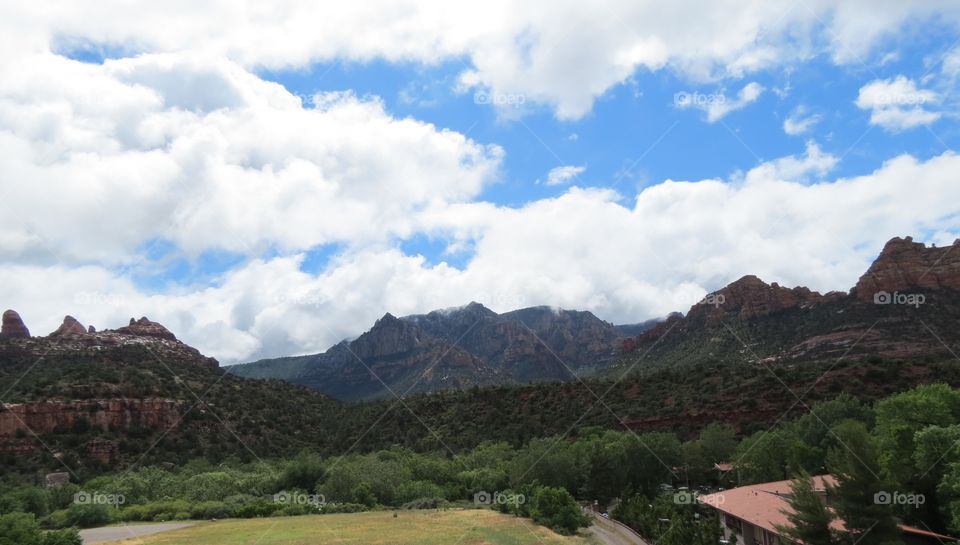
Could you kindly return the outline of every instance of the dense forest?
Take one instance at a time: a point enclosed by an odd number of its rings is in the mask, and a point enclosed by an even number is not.
[[[615,507],[611,514],[662,545],[716,543],[718,528],[709,508],[689,499],[698,492],[830,472],[837,478],[837,516],[854,517],[868,508],[871,520],[887,521],[893,529],[897,521],[943,531],[960,532],[960,415],[960,392],[943,383],[917,387],[870,404],[845,394],[813,405],[810,412],[740,438],[729,424],[711,423],[686,440],[669,431],[636,432],[582,426],[573,433],[533,439],[518,447],[504,441],[486,441],[457,453],[443,448],[421,453],[404,446],[328,457],[309,449],[287,458],[229,457],[217,464],[200,457],[182,465],[136,467],[51,489],[34,486],[25,475],[6,475],[0,508],[8,516],[27,517],[49,528],[96,525],[114,521],[168,520],[274,516],[387,508],[493,507],[522,516],[529,516],[562,532],[572,532],[586,523],[574,501]],[[897,491],[926,499],[921,505],[877,505],[873,497],[883,491]],[[732,463],[733,470],[722,475],[713,469],[716,462]],[[666,519],[675,522],[667,529],[659,521]]]
[[[575,382],[480,388],[424,394],[406,398],[355,404],[342,403],[307,389],[279,381],[243,379],[223,372],[186,364],[159,365],[147,355],[129,354],[109,363],[81,354],[65,358],[47,358],[31,368],[32,361],[7,361],[0,368],[0,379],[12,386],[4,401],[13,403],[156,398],[179,400],[183,408],[174,429],[162,430],[139,427],[97,427],[82,418],[70,426],[15,438],[33,450],[16,449],[0,452],[0,472],[30,475],[42,471],[63,471],[65,466],[83,480],[106,472],[138,465],[174,464],[180,467],[199,457],[216,464],[231,456],[243,461],[292,457],[305,448],[327,457],[353,452],[365,453],[400,446],[419,452],[461,453],[489,440],[519,447],[546,436],[574,436],[584,427],[641,432],[668,431],[685,440],[695,437],[701,428],[712,422],[729,424],[742,436],[767,428],[783,415],[800,416],[813,403],[834,398],[841,392],[851,392],[867,403],[920,384],[941,382],[960,387],[960,364],[955,360],[901,361],[874,357],[858,361],[830,361],[771,366],[706,363],[689,370],[663,370],[643,375]],[[108,464],[88,455],[88,445],[96,441],[108,441],[116,450]],[[801,401],[786,389],[803,396]]]

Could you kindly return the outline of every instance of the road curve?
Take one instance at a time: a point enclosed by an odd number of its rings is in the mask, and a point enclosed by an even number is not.
[[[589,532],[598,538],[600,542],[606,545],[650,545],[634,532],[625,526],[619,523],[596,514],[593,514],[593,518],[594,524],[590,527]]]
[[[161,523],[159,524],[129,525],[114,526],[81,530],[80,535],[84,545],[90,545],[127,539],[142,537],[168,531],[184,528],[194,525],[196,523]]]

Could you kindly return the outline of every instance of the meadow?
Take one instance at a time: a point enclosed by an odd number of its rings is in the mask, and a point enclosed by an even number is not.
[[[449,509],[451,510],[384,511],[344,514],[283,517],[205,522],[192,527],[147,537],[113,542],[108,545],[321,545],[325,544],[348,545],[590,545],[596,543],[583,532],[576,536],[562,536],[527,519],[506,515],[487,509]]]

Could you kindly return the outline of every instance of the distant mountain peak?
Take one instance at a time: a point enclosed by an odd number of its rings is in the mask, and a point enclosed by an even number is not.
[[[389,313],[377,320],[373,327],[350,343],[348,349],[338,345],[324,353],[297,358],[266,360],[229,368],[231,372],[245,376],[285,378],[341,398],[354,399],[382,396],[389,392],[420,392],[477,385],[512,384],[553,380],[572,380],[571,370],[585,370],[600,367],[614,357],[624,335],[616,327],[586,312],[564,311],[550,307],[535,307],[499,314],[475,300],[465,305],[397,318]],[[364,365],[355,365],[358,358]]]
[[[386,326],[400,321],[398,318],[389,312],[387,312],[375,322],[374,327],[382,326]]]
[[[913,289],[935,289],[949,288],[960,290],[960,238],[951,245],[940,248],[913,241],[912,237],[907,236],[903,238],[896,237],[888,241],[879,255],[870,267],[860,278],[852,291],[859,299],[866,301],[873,300],[876,294],[883,292],[891,293]]]

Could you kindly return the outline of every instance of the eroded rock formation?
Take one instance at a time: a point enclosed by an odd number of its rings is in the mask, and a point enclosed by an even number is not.
[[[0,325],[0,338],[29,338],[30,334],[19,314],[13,310],[6,310],[2,316],[2,325]]]
[[[900,238],[896,237],[887,242],[880,254],[871,266],[860,278],[852,292],[859,300],[872,301],[877,293],[882,292],[892,293],[908,291],[912,289],[928,289],[935,290],[948,288],[960,291],[960,239],[945,247],[927,247],[924,243],[913,242],[911,237]]]

